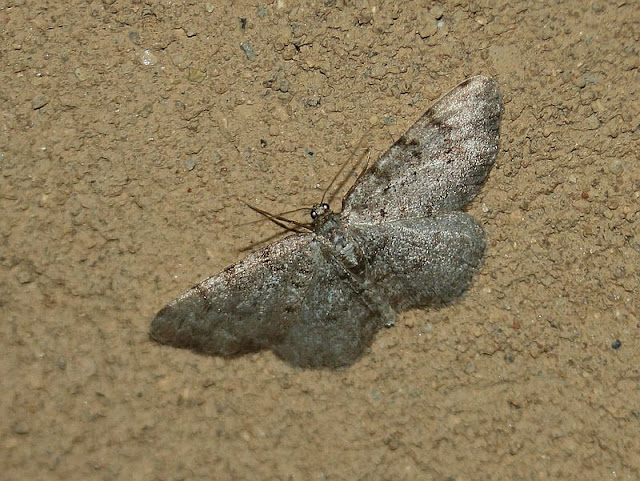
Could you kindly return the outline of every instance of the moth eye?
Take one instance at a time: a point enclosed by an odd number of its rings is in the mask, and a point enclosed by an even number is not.
[[[321,206],[324,212],[328,212],[330,209],[330,207],[328,203],[322,203]]]
[[[313,220],[315,220],[318,216],[318,214],[314,208],[312,211],[311,209],[310,215]]]

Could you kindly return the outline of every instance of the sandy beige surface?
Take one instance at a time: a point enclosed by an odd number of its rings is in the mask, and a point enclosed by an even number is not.
[[[497,2],[455,3],[387,2],[345,7],[342,1],[247,3],[224,7],[214,2],[122,1],[30,2],[10,0],[0,7],[0,350],[0,467],[3,479],[264,480],[640,480],[640,339],[638,305],[640,270],[639,62],[640,12],[636,2]],[[469,211],[485,225],[490,241],[485,264],[468,294],[451,308],[405,313],[395,327],[380,332],[368,354],[343,372],[293,369],[267,351],[231,360],[202,356],[149,342],[148,325],[158,309],[187,288],[244,256],[247,249],[279,231],[245,208],[243,200],[275,213],[312,205],[342,164],[382,153],[442,93],[477,72],[495,76],[505,100],[501,147],[495,170]]]

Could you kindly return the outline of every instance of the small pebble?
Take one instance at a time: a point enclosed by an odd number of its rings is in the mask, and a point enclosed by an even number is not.
[[[443,19],[442,18],[444,14],[444,11],[442,7],[438,5],[436,5],[431,8],[430,13],[433,18],[437,20]]]
[[[437,33],[438,27],[437,22],[434,20],[432,21],[425,22],[417,32],[419,36],[423,39],[430,37]]]
[[[185,163],[185,167],[188,171],[192,171],[196,166],[196,162],[193,158],[189,158]]]
[[[157,58],[149,49],[145,49],[143,53],[140,58],[141,63],[146,66],[151,66],[157,63]]]
[[[382,399],[382,394],[379,390],[375,388],[371,388],[369,395],[370,400],[375,403],[379,403]]]
[[[432,333],[434,331],[434,327],[432,323],[431,323],[428,322],[423,325],[422,324],[421,330],[423,333],[428,334]]]
[[[83,81],[87,79],[87,74],[85,70],[79,67],[75,69],[74,74],[79,81]]]
[[[140,45],[141,43],[141,38],[139,32],[135,31],[131,31],[128,33],[128,37],[131,42],[137,45]]]
[[[17,422],[13,424],[12,429],[13,433],[21,435],[28,434],[29,430],[28,426],[22,422]]]
[[[252,46],[247,42],[241,42],[240,45],[249,60],[251,60],[256,57],[256,54]]]
[[[16,277],[17,281],[21,284],[26,284],[30,283],[34,281],[34,275],[31,269],[24,269],[17,272]]]
[[[42,94],[40,94],[33,98],[31,102],[33,110],[37,110],[45,106],[48,102],[47,98]]]
[[[619,349],[622,345],[622,342],[618,339],[616,339],[611,345],[611,347],[615,350]]]
[[[307,100],[306,105],[309,107],[315,107],[319,106],[321,101],[320,97],[316,96],[313,96]]]
[[[203,69],[196,67],[189,67],[187,75],[187,79],[191,82],[196,83],[200,83],[206,79],[207,75],[207,71]]]
[[[619,160],[615,160],[610,166],[610,172],[616,175],[620,175],[624,171],[624,167],[623,163]]]
[[[183,53],[175,53],[171,58],[172,63],[177,67],[181,69],[184,69],[188,67],[191,63],[191,61],[186,58]]]

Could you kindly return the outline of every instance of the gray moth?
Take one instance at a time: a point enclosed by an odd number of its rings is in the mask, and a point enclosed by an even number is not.
[[[292,365],[306,367],[338,367],[353,364],[371,344],[374,336],[381,327],[392,325],[400,312],[413,308],[440,307],[459,297],[469,286],[483,259],[486,242],[482,227],[461,209],[476,196],[491,169],[497,154],[502,103],[497,83],[488,76],[477,76],[467,80],[442,97],[398,140],[360,176],[343,200],[341,212],[335,214],[325,202],[312,207],[309,232],[289,235],[198,284],[163,308],[151,322],[150,337],[161,343],[211,355],[231,357],[268,348]]]

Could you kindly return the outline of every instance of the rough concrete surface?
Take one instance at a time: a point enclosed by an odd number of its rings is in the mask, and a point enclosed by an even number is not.
[[[70,2],[9,0],[0,5],[0,377],[0,468],[3,479],[130,480],[640,480],[640,255],[639,74],[640,10],[634,1],[500,2],[232,2],[87,0]],[[444,92],[472,74],[492,74],[499,83],[506,103],[498,163],[469,211],[485,226],[490,242],[485,262],[471,290],[451,308],[404,313],[395,327],[380,332],[371,349],[355,365],[340,371],[294,369],[267,351],[233,359],[212,358],[156,344],[148,339],[149,321],[166,302],[282,231],[257,217],[243,201],[277,214],[317,203],[339,169],[348,162],[342,195],[366,158],[380,155]]]

